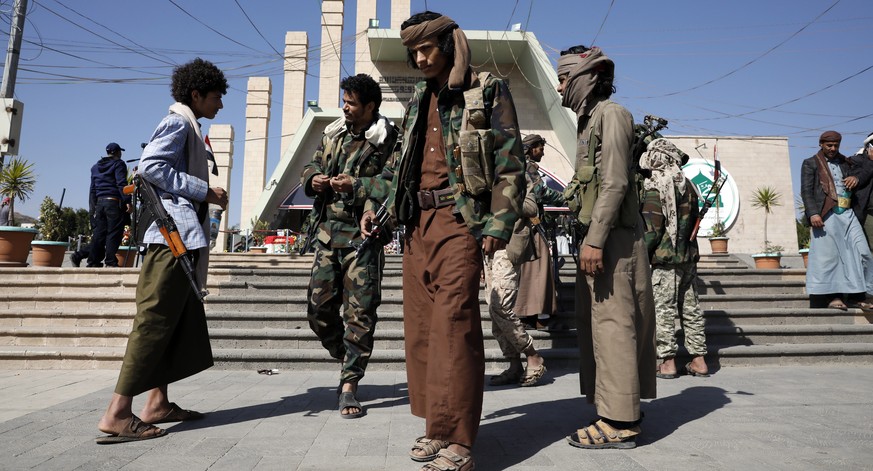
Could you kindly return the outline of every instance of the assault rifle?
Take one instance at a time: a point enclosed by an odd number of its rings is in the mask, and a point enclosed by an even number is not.
[[[386,206],[383,202],[378,208],[376,212],[374,221],[372,222],[373,226],[369,236],[363,239],[363,241],[355,247],[356,251],[356,256],[360,256],[361,252],[378,240],[381,235],[384,228],[389,223],[390,216]]]
[[[134,184],[124,187],[124,194],[137,193],[143,209],[149,212],[174,256],[179,262],[195,293],[202,303],[208,291],[199,285],[194,272],[193,255],[186,247],[173,218],[167,212],[153,187],[138,174],[133,179]]]
[[[639,169],[639,160],[645,151],[648,144],[650,142],[649,137],[661,137],[659,131],[666,128],[669,122],[666,119],[653,115],[645,115],[643,125],[634,125],[634,139],[631,150],[635,169]]]
[[[720,174],[720,163],[717,159],[715,163],[714,178],[715,180],[704,199],[704,203],[698,215],[695,225],[689,238],[690,241],[694,241],[699,230],[700,225],[704,217],[713,204],[717,200],[721,190],[728,179]],[[713,190],[715,190],[715,194],[713,196]]]

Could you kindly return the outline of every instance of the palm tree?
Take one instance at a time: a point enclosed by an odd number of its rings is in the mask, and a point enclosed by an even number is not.
[[[22,159],[16,157],[9,161],[9,163],[0,170],[0,195],[10,198],[10,224],[14,226],[14,203],[16,199],[23,201],[29,198],[34,189],[36,177],[33,171],[33,165]]]
[[[768,186],[767,186],[756,189],[751,200],[752,207],[761,208],[765,211],[764,226],[764,232],[765,252],[771,252],[771,248],[767,233],[767,227],[768,217],[775,207],[781,205],[781,194]]]

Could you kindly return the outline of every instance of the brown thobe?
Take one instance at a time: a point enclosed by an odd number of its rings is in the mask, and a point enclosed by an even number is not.
[[[531,234],[537,258],[523,263],[519,268],[520,273],[519,288],[514,311],[519,318],[541,314],[555,315],[557,305],[555,283],[552,261],[548,243],[539,233]],[[537,232],[533,227],[531,232]]]
[[[403,263],[403,299],[406,364],[411,409],[413,414],[426,419],[426,437],[445,440],[471,447],[475,440],[480,422],[484,384],[484,349],[479,306],[479,293],[482,264],[481,248],[460,216],[453,214],[454,206],[419,211],[418,220],[408,227]],[[448,187],[446,152],[437,106],[436,96],[432,94],[426,123],[421,170],[420,190],[434,190]]]

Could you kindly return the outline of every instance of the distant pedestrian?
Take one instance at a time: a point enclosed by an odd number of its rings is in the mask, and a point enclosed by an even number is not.
[[[873,295],[873,257],[858,219],[853,211],[851,192],[858,187],[860,179],[867,179],[870,175],[864,175],[865,167],[839,153],[842,136],[837,131],[827,131],[820,136],[820,149],[818,153],[803,161],[801,169],[801,192],[805,213],[812,230],[806,280],[806,289],[811,298],[824,297],[829,300],[828,308],[845,310],[849,307],[858,307],[866,311],[873,310],[873,305],[868,300],[856,301]]]
[[[127,184],[127,166],[121,159],[123,149],[117,143],[113,142],[106,146],[106,156],[101,158],[91,169],[91,181],[89,199],[93,203],[91,217],[93,234],[91,240],[91,249],[87,263],[87,267],[118,267],[116,254],[122,238],[125,218],[125,214],[132,210],[130,195],[123,194],[123,189]]]
[[[537,134],[530,134],[523,139],[523,147],[526,159],[526,196],[523,207],[522,216],[529,228],[530,241],[534,254],[519,267],[520,276],[518,293],[514,311],[521,318],[527,317],[530,326],[534,326],[539,330],[546,330],[557,325],[551,317],[557,312],[557,299],[555,269],[546,234],[544,205],[565,206],[563,194],[548,187],[539,172],[539,164],[543,157],[546,140]]]
[[[11,224],[10,217],[10,198],[5,196],[0,204],[0,226],[8,226]]]

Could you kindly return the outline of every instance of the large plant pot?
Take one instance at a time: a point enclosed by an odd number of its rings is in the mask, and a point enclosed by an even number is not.
[[[266,253],[267,248],[263,246],[254,246],[248,248],[249,253]]]
[[[117,251],[116,256],[117,262],[119,267],[133,267],[137,256],[138,256],[138,247],[120,246]]]
[[[58,267],[62,266],[66,252],[70,245],[66,242],[46,241],[34,241],[31,243],[32,253],[32,261],[34,266],[43,267]]]
[[[38,231],[34,229],[23,228],[14,226],[0,226],[0,267],[23,267],[27,266],[27,259],[30,252],[31,243],[36,235]]]
[[[752,255],[757,269],[777,269],[781,268],[781,254],[756,254]]]
[[[709,239],[711,247],[711,253],[716,254],[728,254],[728,237],[710,237]]]
[[[802,257],[804,265],[804,267],[808,267],[808,265],[809,249],[807,248],[805,249],[800,249],[799,252]]]

